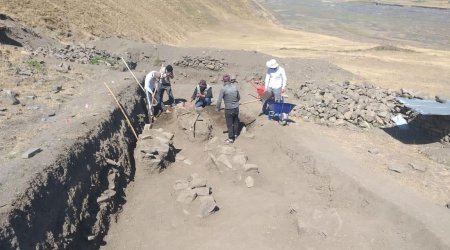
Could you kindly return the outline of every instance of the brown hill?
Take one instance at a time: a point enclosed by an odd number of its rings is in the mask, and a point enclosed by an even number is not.
[[[248,20],[257,20],[261,21],[267,17],[258,4],[250,0],[227,1],[209,0],[194,0],[190,1],[176,0],[167,1],[159,0],[108,0],[104,1],[96,0],[87,1],[79,0],[68,1],[62,0],[27,1],[19,0],[0,0],[0,11],[5,14],[32,27],[46,30],[54,36],[60,39],[107,37],[117,36],[138,40],[166,43],[174,43],[183,39],[188,32],[196,31],[221,22],[236,18],[243,21]]]

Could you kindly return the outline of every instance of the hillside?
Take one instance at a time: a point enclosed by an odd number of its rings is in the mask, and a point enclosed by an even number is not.
[[[82,39],[99,37],[103,38],[117,36],[135,40],[149,41],[161,43],[174,43],[184,38],[188,32],[196,31],[219,22],[237,18],[241,20],[251,20],[256,21],[265,19],[264,15],[259,6],[250,0],[231,1],[199,0],[188,1],[176,0],[167,1],[159,0],[133,0],[111,0],[105,1],[95,0],[89,1],[77,0],[71,1],[61,0],[28,1],[14,0],[0,0],[0,11],[11,17],[32,27],[41,29],[62,40]]]

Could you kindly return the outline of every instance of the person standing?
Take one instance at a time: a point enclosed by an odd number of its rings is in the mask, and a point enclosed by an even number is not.
[[[274,58],[266,62],[267,70],[265,80],[265,93],[263,97],[262,96],[263,105],[261,114],[265,114],[269,111],[269,107],[271,98],[273,96],[275,102],[282,102],[282,95],[285,91],[287,79],[284,68],[282,68]]]
[[[225,107],[225,117],[228,130],[228,139],[224,142],[230,143],[234,143],[235,139],[237,138],[239,126],[239,105],[240,95],[236,85],[231,82],[231,77],[227,74],[223,76],[223,80],[224,84],[221,90],[217,102],[216,111],[220,112],[222,100],[223,99]]]
[[[153,101],[155,98],[156,93],[157,89],[156,88],[159,82],[161,77],[161,73],[157,71],[151,71],[146,75],[144,83],[145,83],[144,87],[147,101],[148,105],[148,111],[150,116],[153,116]]]
[[[213,96],[212,91],[212,87],[207,84],[205,80],[201,80],[194,90],[193,94],[191,98],[191,102],[195,101],[195,107],[204,107],[210,105],[211,105],[212,100]]]
[[[265,86],[266,92],[272,93],[274,95],[275,101],[276,102],[281,102],[282,98],[281,97],[284,92],[286,87],[287,79],[284,68],[281,67],[275,59],[272,59],[266,62],[267,69],[268,67],[265,79]]]
[[[162,67],[160,71],[161,75],[161,81],[157,97],[158,105],[161,111],[161,112],[165,112],[170,113],[170,112],[167,108],[166,110],[163,100],[164,92],[167,92],[169,99],[169,105],[173,106],[175,105],[175,101],[172,90],[171,85],[171,80],[169,80],[174,78],[173,69],[174,68],[170,65],[165,66],[167,67]]]

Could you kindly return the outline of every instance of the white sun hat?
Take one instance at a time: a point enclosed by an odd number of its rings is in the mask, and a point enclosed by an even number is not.
[[[277,68],[279,65],[275,59],[272,59],[266,62],[266,66],[269,68]]]

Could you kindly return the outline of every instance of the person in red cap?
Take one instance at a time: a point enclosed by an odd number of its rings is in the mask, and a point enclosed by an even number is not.
[[[191,102],[195,101],[195,107],[204,107],[210,105],[211,105],[212,100],[213,96],[212,91],[212,87],[207,84],[205,80],[201,80],[194,90],[193,94],[191,98]]]
[[[223,99],[225,107],[225,117],[228,130],[228,139],[224,142],[229,143],[233,143],[237,137],[239,128],[239,107],[240,95],[236,85],[231,82],[231,77],[227,74],[223,76],[223,80],[224,84],[221,90],[218,98],[216,107],[216,111],[220,111],[221,107],[222,99]]]

